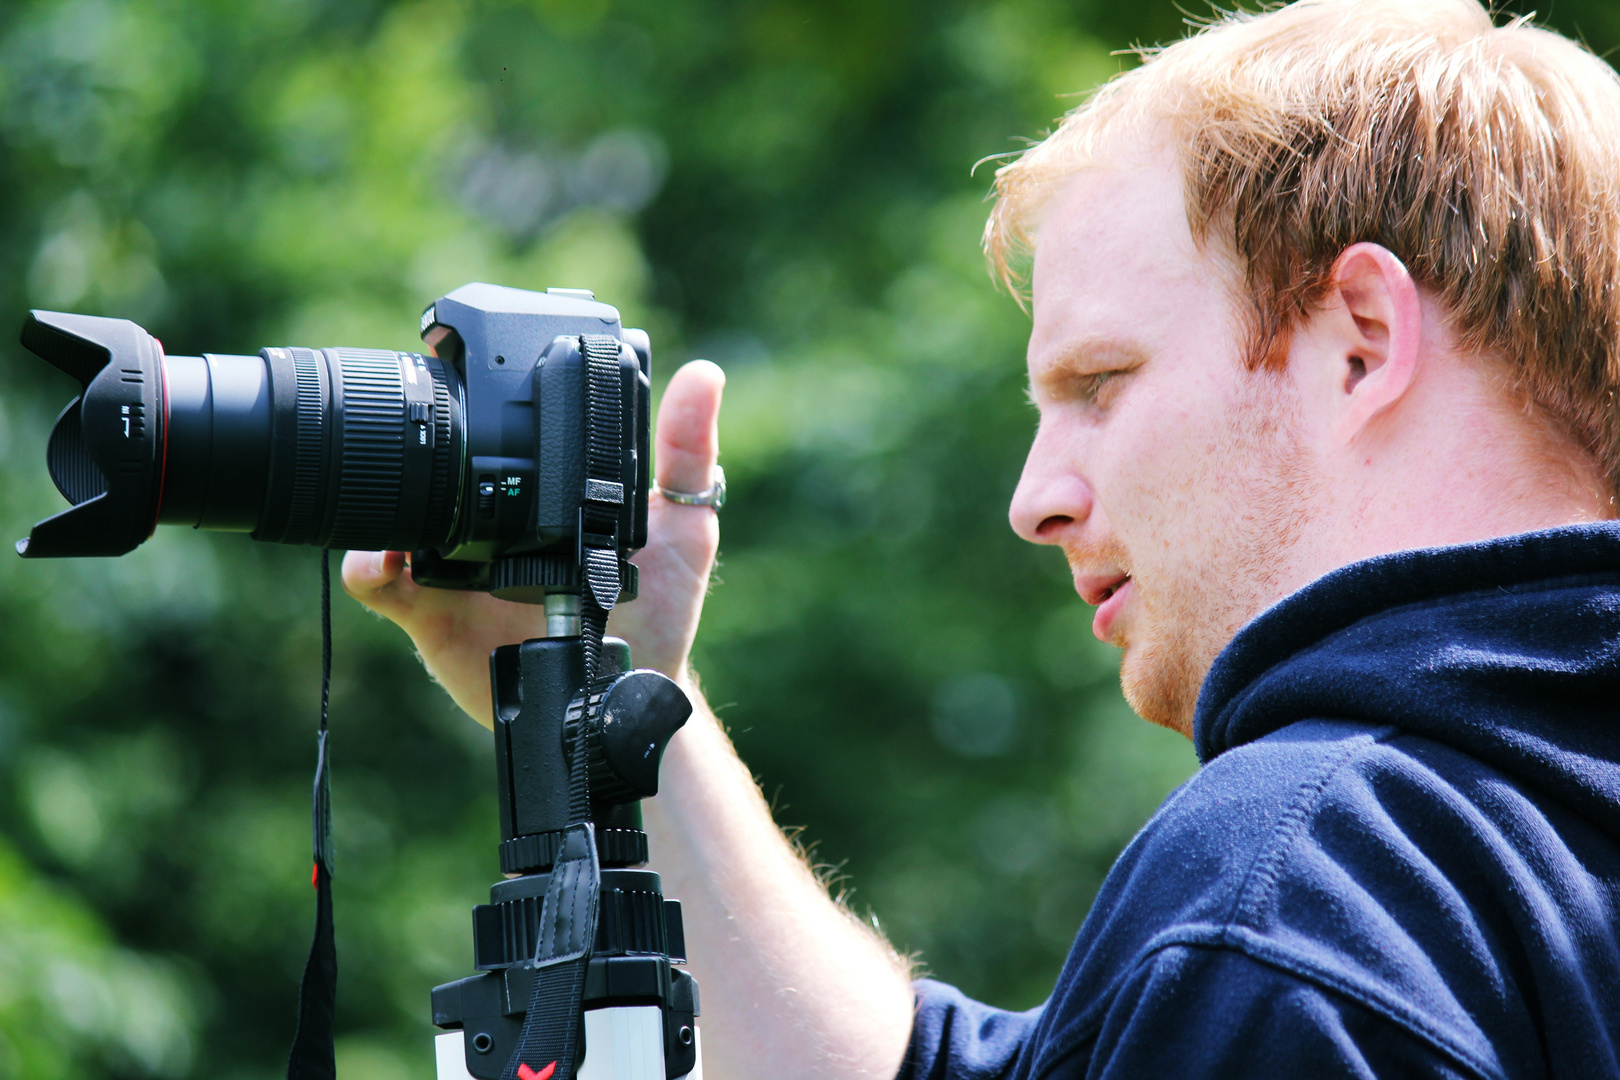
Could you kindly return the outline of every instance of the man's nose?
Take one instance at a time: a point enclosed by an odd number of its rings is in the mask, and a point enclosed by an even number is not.
[[[1012,528],[1022,538],[1034,543],[1060,543],[1069,526],[1085,523],[1092,511],[1093,495],[1089,484],[1059,455],[1053,453],[1048,441],[1038,434],[1027,459],[1010,507],[1009,518]]]

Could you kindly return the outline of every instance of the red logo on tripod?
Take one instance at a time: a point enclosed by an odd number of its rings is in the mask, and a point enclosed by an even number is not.
[[[537,1072],[524,1063],[520,1063],[518,1069],[518,1077],[522,1080],[551,1080],[556,1068],[555,1060]]]

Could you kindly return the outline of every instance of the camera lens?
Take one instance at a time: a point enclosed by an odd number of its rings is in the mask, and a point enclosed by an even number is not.
[[[73,507],[38,524],[17,550],[27,557],[120,555],[141,543],[159,522],[246,533],[264,541],[342,548],[412,550],[444,545],[455,525],[465,467],[464,392],[457,369],[433,356],[367,349],[265,349],[258,355],[166,356],[157,340],[129,321],[36,310],[24,325],[22,344],[79,381],[85,390],[59,416],[46,452],[51,477]]]
[[[257,356],[164,356],[163,375],[167,415],[157,521],[216,530],[245,531],[262,541],[341,548],[409,550],[443,544],[453,526],[461,471],[462,409],[456,372],[434,357],[376,349],[266,349]]]

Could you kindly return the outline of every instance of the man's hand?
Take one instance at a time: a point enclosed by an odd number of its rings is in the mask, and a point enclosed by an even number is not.
[[[485,593],[418,587],[409,575],[404,552],[350,552],[344,558],[342,576],[346,590],[362,603],[401,626],[413,640],[425,664],[461,708],[487,728],[493,724],[488,657],[494,648],[545,635],[545,619],[542,607],[498,600]],[[633,560],[640,569],[639,599],[614,608],[607,631],[629,641],[636,666],[655,668],[686,685],[688,660],[718,544],[717,514],[708,507],[673,504],[655,493],[650,496],[648,545]],[[686,364],[673,376],[660,405],[655,440],[655,474],[660,487],[691,492],[707,489],[718,452],[717,421],[725,377],[717,365],[701,360]]]

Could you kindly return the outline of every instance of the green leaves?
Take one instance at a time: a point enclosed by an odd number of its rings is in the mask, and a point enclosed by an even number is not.
[[[90,906],[70,892],[45,884],[9,844],[0,840],[0,1070],[17,1077],[50,1078],[80,1075],[88,1062],[110,1073],[173,1077],[187,1076],[195,1062],[197,1023],[201,994],[183,963],[143,955],[115,944]]]

